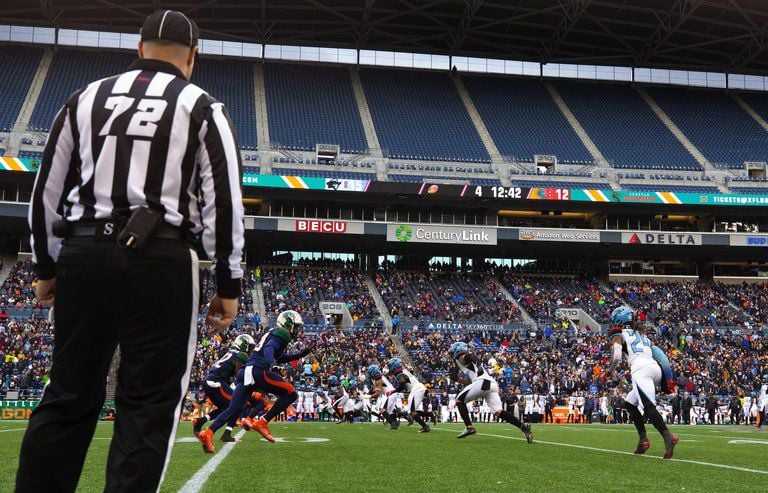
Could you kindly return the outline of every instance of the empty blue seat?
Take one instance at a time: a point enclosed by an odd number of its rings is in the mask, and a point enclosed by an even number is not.
[[[388,151],[389,157],[397,159],[416,159],[430,161],[490,162],[489,156],[460,98],[453,81],[444,73],[434,73],[371,69],[360,69],[360,76],[381,146]]]
[[[339,145],[343,153],[362,153],[367,151],[367,144],[348,69],[341,68],[280,64],[267,64],[264,69],[270,136],[270,141],[284,147],[295,150],[315,151],[315,144],[330,144]]]

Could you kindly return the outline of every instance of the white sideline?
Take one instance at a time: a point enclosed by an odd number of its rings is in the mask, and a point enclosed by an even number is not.
[[[179,493],[199,493],[212,473],[213,474],[219,465],[233,449],[236,442],[228,442],[196,472],[184,485],[179,491]],[[239,440],[245,434],[245,430],[241,430],[234,437]]]
[[[26,428],[13,428],[15,429],[10,429],[0,430],[0,433],[5,432],[10,432],[15,431],[26,430]]]
[[[698,461],[672,458],[667,460],[671,462],[680,462],[719,468],[755,473],[759,474],[768,475],[768,471],[746,468],[735,466],[713,463]],[[631,452],[621,451],[564,443],[535,440],[534,443],[574,448],[586,450],[604,452],[624,455],[637,456]],[[477,433],[477,435],[483,436],[487,436],[505,439],[521,441],[525,441],[525,438],[514,437],[484,433]],[[433,430],[457,433],[457,430],[432,427]],[[664,460],[661,456],[645,455],[639,455],[639,457]]]

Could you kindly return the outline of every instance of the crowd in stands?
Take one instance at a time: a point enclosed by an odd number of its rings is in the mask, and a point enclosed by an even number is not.
[[[507,299],[489,276],[464,273],[458,274],[440,271],[418,272],[396,272],[389,270],[380,270],[375,275],[375,284],[390,313],[402,319],[429,320],[438,320],[450,322],[467,322],[513,324],[520,321],[520,312],[516,305]]]
[[[758,284],[746,283],[734,284],[716,283],[712,288],[726,300],[740,308],[749,315],[752,324],[768,324],[768,284]]]
[[[534,318],[549,322],[527,331],[426,331],[423,326],[404,327],[402,340],[422,377],[433,388],[445,390],[458,386],[447,351],[453,341],[466,340],[493,371],[505,392],[540,392],[560,396],[580,392],[608,392],[614,384],[598,377],[610,357],[606,336],[555,319],[554,310],[560,306],[580,306],[597,318],[624,301],[658,327],[658,333],[651,338],[669,354],[679,387],[697,396],[750,394],[758,376],[768,372],[768,347],[762,331],[768,308],[768,288],[759,285],[646,282],[615,282],[607,292],[592,280],[541,279],[502,271],[500,277],[510,292]],[[238,316],[233,328],[225,335],[211,336],[202,329],[191,380],[193,388],[201,382],[208,368],[216,361],[235,335],[246,332],[257,338],[267,325],[255,311],[250,293],[258,279],[263,282],[268,313],[288,308],[302,310],[309,324],[318,319],[317,300],[345,300],[354,316],[369,319],[378,315],[361,275],[357,271],[314,267],[300,269],[273,267],[248,271],[243,283]],[[412,273],[379,270],[374,281],[388,308],[404,318],[511,323],[520,317],[489,276],[478,272],[455,274],[448,269]],[[40,390],[51,363],[53,328],[45,318],[10,318],[1,307],[36,306],[32,284],[36,281],[28,262],[15,264],[0,293],[0,386],[4,391],[16,389]],[[285,366],[290,377],[310,382],[322,381],[332,374],[351,377],[361,374],[370,363],[383,364],[397,352],[392,339],[379,328],[351,331],[307,330],[298,344],[311,344],[315,355],[299,365]],[[211,272],[201,270],[200,326],[215,283]]]
[[[746,313],[736,306],[730,303],[721,290],[713,284],[645,281],[628,281],[611,283],[612,289],[621,300],[636,310],[646,315],[649,321],[682,327],[703,326],[734,327],[738,326],[743,327],[748,320]]]
[[[612,295],[601,288],[595,280],[583,278],[576,279],[556,278],[541,278],[505,273],[500,276],[502,282],[512,295],[534,319],[539,326],[550,325],[558,319],[557,310],[561,308],[581,308],[591,315],[599,323],[607,323],[607,317],[611,310],[619,303]]]
[[[33,285],[37,278],[33,271],[31,261],[19,261],[11,269],[7,277],[0,286],[0,309],[8,310],[13,308],[20,309],[37,309],[41,308],[34,296]]]
[[[45,319],[13,319],[6,317],[0,317],[0,391],[27,390],[33,391],[33,395],[38,393],[42,390],[44,377],[50,369],[52,359],[53,343],[53,328],[50,322]]]
[[[286,309],[292,309],[300,313],[307,325],[325,325],[326,321],[319,308],[319,302],[324,301],[345,302],[354,321],[378,318],[378,312],[365,284],[364,278],[359,271],[344,269],[310,269],[278,268],[270,267],[261,269],[261,278],[267,314],[276,314]]]
[[[417,366],[421,369],[423,379],[432,387],[446,391],[457,387],[454,366],[447,350],[453,342],[460,340],[470,343],[473,350],[493,372],[505,393],[515,393],[518,389],[523,393],[552,394],[559,398],[579,392],[596,394],[608,394],[617,383],[610,381],[606,382],[600,375],[610,362],[610,343],[606,336],[600,333],[572,330],[538,332],[535,336],[520,338],[520,332],[488,331],[429,331],[416,330],[403,333],[403,342]],[[675,376],[675,383],[680,392],[688,392],[702,400],[708,395],[718,395],[721,399],[734,395],[749,395],[758,389],[759,376],[768,372],[768,344],[763,334],[756,332],[738,334],[710,329],[688,331],[662,326],[659,332],[649,337],[668,354]],[[626,373],[623,377],[625,387],[630,381]]]

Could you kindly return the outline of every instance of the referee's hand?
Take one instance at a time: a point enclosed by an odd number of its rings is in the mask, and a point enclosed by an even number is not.
[[[35,296],[40,304],[45,307],[52,307],[54,303],[56,282],[55,278],[45,280],[38,280],[35,287]]]
[[[220,298],[217,293],[211,300],[206,318],[206,324],[211,330],[211,334],[217,334],[228,329],[232,323],[237,314],[238,298],[228,299]]]

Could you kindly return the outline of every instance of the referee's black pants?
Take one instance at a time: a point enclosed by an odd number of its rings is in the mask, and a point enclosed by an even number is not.
[[[65,241],[57,262],[55,307],[55,334],[51,379],[38,406],[33,412],[22,444],[16,487],[18,492],[70,492],[75,490],[105,397],[106,377],[115,348],[119,344],[121,357],[116,394],[116,418],[107,464],[105,492],[148,492],[157,490],[167,467],[194,356],[197,336],[199,278],[197,256],[180,240],[153,239],[141,252],[126,251],[113,243],[101,243],[87,237],[73,237]]]

